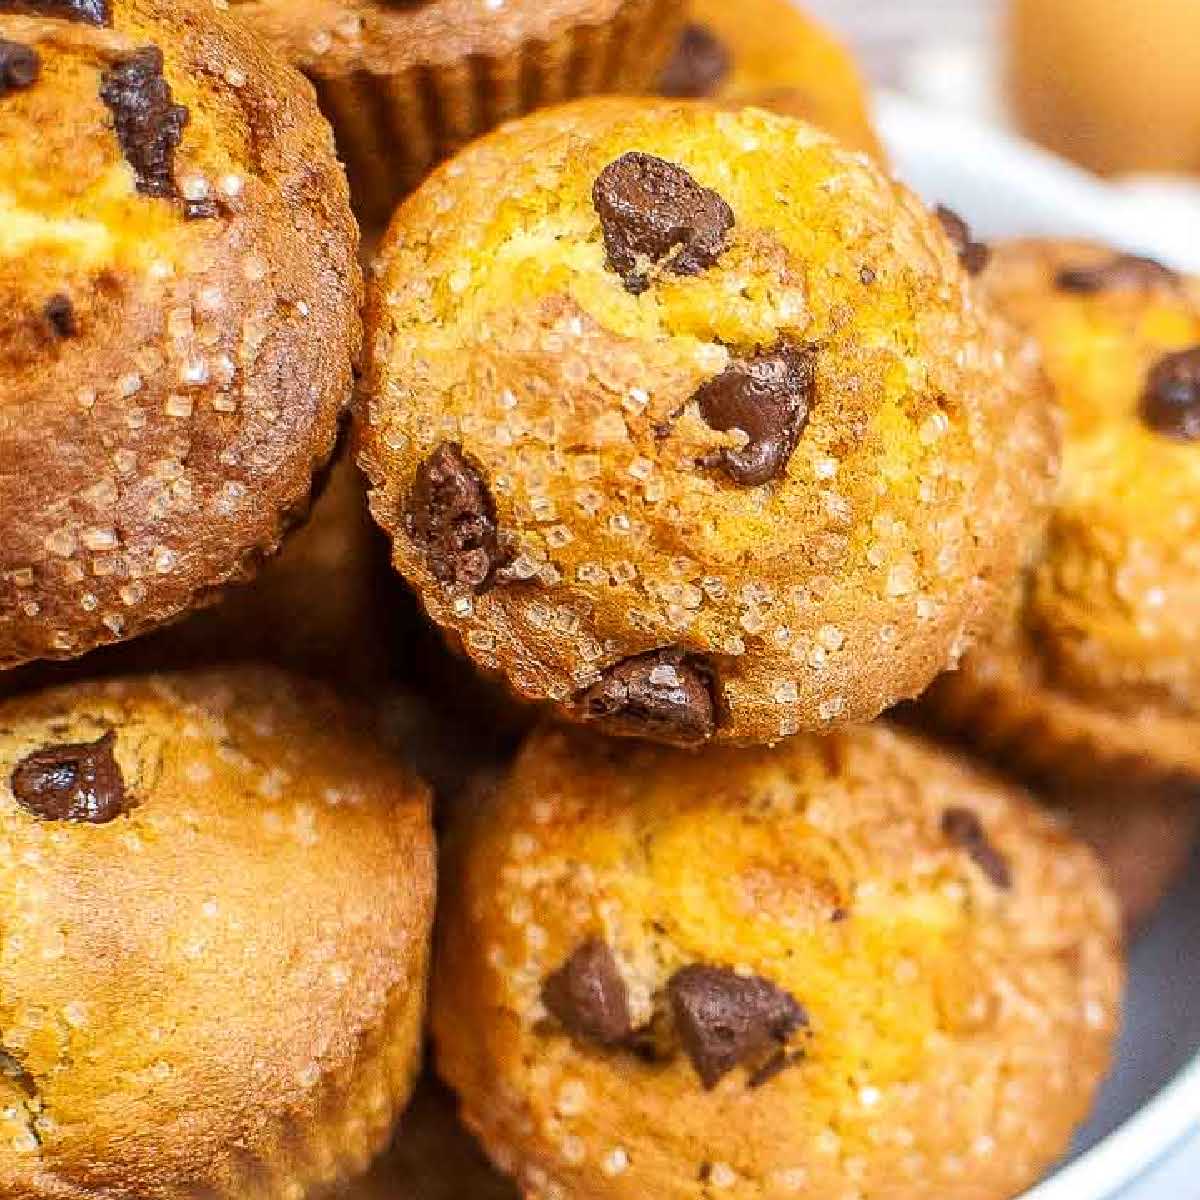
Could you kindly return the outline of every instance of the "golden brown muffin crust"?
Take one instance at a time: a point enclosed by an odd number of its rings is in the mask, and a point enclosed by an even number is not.
[[[225,582],[246,577],[306,506],[314,472],[329,456],[348,397],[359,336],[356,232],[329,133],[305,82],[262,51],[254,38],[198,1],[115,0],[111,27],[26,16],[0,15],[0,37],[29,48],[40,61],[37,82],[0,98],[0,656],[0,668],[38,657],[68,657],[142,631],[206,599]],[[149,46],[162,50],[161,78]]]
[[[439,1070],[460,1093],[465,1119],[529,1197],[636,1198],[889,1196],[889,1200],[1008,1200],[1062,1153],[1110,1059],[1121,984],[1118,914],[1092,856],[1017,791],[913,739],[878,726],[825,735],[801,735],[770,751],[713,751],[698,757],[549,730],[537,735],[452,847],[434,988],[433,1024]],[[803,1006],[804,1023],[786,1036],[783,1068],[765,1072],[762,1047],[705,1087],[677,1008],[674,1032],[661,1007],[685,968],[722,968],[728,989],[769,983]],[[590,942],[608,948],[612,973],[591,969],[593,1005],[564,1009],[553,979]]]
[[[631,658],[660,651],[702,658],[713,680],[715,738],[769,742],[804,727],[872,718],[899,698],[917,693],[989,623],[994,599],[1009,587],[1037,530],[1054,467],[1055,432],[1036,362],[982,309],[949,241],[914,197],[810,127],[756,110],[728,113],[701,104],[604,98],[533,115],[479,142],[435,174],[400,211],[376,259],[360,461],[373,484],[372,511],[394,540],[394,560],[434,617],[484,668],[501,670],[520,693],[582,711],[590,691]],[[603,171],[634,150],[688,176],[715,220],[735,219],[724,250],[697,271],[651,273],[647,288],[609,268],[592,191]],[[812,373],[801,431],[762,482],[726,468],[747,436],[700,413],[700,389],[715,384],[718,410],[725,373],[761,354],[768,373]],[[460,557],[431,554],[439,496],[457,488],[462,509],[477,509],[479,546]]]
[[[1200,773],[1200,627],[1200,429],[1200,283],[1156,264],[1086,242],[1031,240],[998,246],[982,283],[1000,312],[1036,337],[1066,418],[1064,469],[1044,548],[1019,600],[1016,615],[1001,639],[968,659],[960,676],[949,676],[932,699],[948,720],[974,727],[990,746],[1015,748],[1024,764],[1052,775],[1086,773],[1119,759],[1123,770]],[[1163,365],[1181,355],[1196,359],[1195,382],[1165,389],[1154,383]],[[1195,435],[1182,427],[1195,421]]]
[[[361,1169],[387,1140],[397,1111],[407,1097],[418,1056],[434,888],[434,856],[426,790],[360,732],[365,723],[319,688],[260,669],[211,675],[146,677],[60,689],[0,704],[0,1053],[16,1070],[0,1077],[0,1195],[24,1200],[189,1199],[198,1196],[277,1200]],[[103,824],[42,819],[29,757],[61,745],[91,745],[100,797],[124,797]]]

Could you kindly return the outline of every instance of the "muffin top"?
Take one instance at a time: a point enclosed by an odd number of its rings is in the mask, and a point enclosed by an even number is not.
[[[1030,579],[1015,639],[1031,673],[1079,702],[1130,714],[1149,708],[1167,717],[1194,720],[1200,713],[1200,632],[1194,616],[1200,609],[1200,284],[1148,260],[1121,255],[1101,246],[1081,242],[1025,241],[999,247],[983,281],[997,308],[1036,337],[1066,417],[1063,473],[1044,552]]]
[[[359,70],[380,74],[398,74],[414,66],[454,62],[475,56],[498,56],[530,43],[548,41],[578,26],[599,25],[611,20],[628,4],[628,0],[509,0],[498,4],[493,0],[419,0],[397,3],[386,0],[224,0],[230,11],[286,54],[289,60],[316,76],[336,76]]]
[[[399,1005],[419,1003],[433,900],[433,848],[426,789],[358,732],[364,724],[321,689],[258,669],[214,675],[146,677],[63,688],[0,704],[0,1064],[0,1193],[25,1197],[184,1196],[227,1187],[256,1156],[273,1156],[282,1118],[305,1127],[319,1116],[324,1084],[354,1069],[357,1054]]]
[[[0,16],[0,282],[0,669],[30,658],[72,656],[174,617],[227,581],[247,575],[307,503],[313,472],[327,458],[348,399],[359,336],[356,231],[330,135],[304,81],[201,0],[47,3]]]
[[[1121,984],[1118,913],[1093,858],[1019,792],[909,737],[875,726],[818,736],[803,734],[770,751],[713,750],[701,757],[549,730],[529,742],[512,772],[465,822],[451,847],[433,1009],[439,1068],[460,1093],[466,1119],[532,1196],[701,1198],[723,1188],[735,1196],[884,1196],[1008,1200],[1062,1152],[1109,1061]]]
[[[1054,427],[1035,360],[982,310],[950,239],[913,196],[809,126],[757,110],[729,112],[696,103],[604,98],[533,115],[474,145],[437,172],[400,211],[378,255],[372,301],[363,454],[376,517],[394,536],[394,559],[436,618],[487,668],[500,668],[523,694],[573,705],[633,655],[699,656],[712,715],[674,740],[768,740],[829,721],[869,719],[898,698],[916,693],[967,645],[1016,574],[1039,518],[1054,466]]]
[[[725,0],[691,0],[690,23],[659,85],[665,95],[696,98],[717,97],[734,102],[756,105],[812,122],[850,147],[872,153],[882,162],[885,154],[871,125],[866,85],[850,53],[835,37],[791,0],[742,0],[734,5]]]

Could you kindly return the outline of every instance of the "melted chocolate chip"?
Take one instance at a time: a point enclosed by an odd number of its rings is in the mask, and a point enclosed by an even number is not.
[[[732,57],[723,42],[706,26],[693,23],[685,27],[672,57],[660,77],[658,91],[665,96],[681,98],[704,98],[714,96],[732,69]]]
[[[480,591],[490,583],[501,558],[494,501],[479,469],[469,461],[459,445],[444,442],[422,463],[409,496],[405,518],[408,533],[425,551],[430,569],[439,582],[458,589]]]
[[[113,754],[116,734],[110,731],[94,743],[51,746],[31,754],[16,765],[11,778],[12,791],[19,805],[38,819],[81,823],[104,824],[113,821],[125,811],[125,787],[120,767]]]
[[[762,977],[746,977],[728,969],[696,964],[678,971],[668,983],[668,992],[676,1024],[684,1048],[706,1089],[712,1089],[723,1077],[739,1065],[753,1065],[755,1075],[771,1061],[790,1037],[808,1023],[804,1008],[789,994]]]
[[[942,204],[935,209],[935,215],[954,246],[968,274],[974,276],[982,273],[990,258],[990,248],[984,243],[973,240],[969,226],[957,213]]]
[[[949,808],[943,814],[941,824],[943,834],[951,841],[966,851],[976,864],[996,887],[1005,890],[1010,890],[1012,886],[1011,870],[1006,859],[991,843],[977,815],[968,808]]]
[[[41,62],[37,51],[26,45],[0,38],[0,99],[12,92],[29,88],[40,78]]]
[[[736,220],[728,204],[715,191],[702,187],[682,167],[644,153],[630,152],[608,165],[598,177],[593,190],[593,202],[600,217],[609,267],[622,277],[627,289],[635,294],[645,291],[650,282],[644,272],[647,262],[663,265],[666,270],[681,276],[695,275],[716,263],[726,248],[726,239]]]
[[[1142,398],[1140,411],[1143,422],[1151,429],[1173,439],[1184,441],[1200,440],[1200,344],[1187,350],[1164,357],[1151,369]]]
[[[113,116],[115,131],[125,157],[136,174],[138,192],[153,197],[174,197],[173,160],[188,118],[187,108],[173,103],[169,85],[163,76],[164,56],[157,46],[146,46],[120,61],[104,73],[99,94]]]
[[[57,294],[47,301],[43,310],[44,316],[53,334],[63,340],[74,337],[78,331],[78,323],[69,297],[63,294]]]
[[[1148,257],[1125,254],[1118,254],[1099,264],[1063,268],[1056,276],[1055,284],[1059,290],[1080,294],[1092,294],[1112,290],[1139,290],[1162,285],[1172,286],[1178,284],[1180,278],[1177,273],[1156,260]]]
[[[111,25],[111,0],[0,0],[0,12],[15,12],[81,22],[99,26]]]
[[[601,939],[593,938],[582,944],[561,968],[548,977],[543,985],[542,998],[547,1009],[573,1037],[607,1046],[618,1045],[630,1037],[632,1028],[627,989],[612,951]]]
[[[663,649],[627,659],[611,668],[600,681],[585,692],[580,702],[582,719],[599,722],[610,732],[651,738],[682,745],[696,745],[709,739],[715,730],[717,713],[712,675],[703,660],[677,649]]]
[[[738,485],[757,486],[783,475],[809,418],[815,380],[812,350],[786,342],[774,349],[743,359],[735,359],[724,373],[700,387],[694,397],[704,421],[717,431],[741,430],[748,439],[743,448],[719,450],[705,465],[719,465]]]

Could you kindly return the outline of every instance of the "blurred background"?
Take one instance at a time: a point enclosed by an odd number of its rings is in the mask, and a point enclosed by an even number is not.
[[[1195,192],[1200,174],[1200,4],[1195,0],[906,0],[811,0],[809,7],[842,32],[855,47],[874,83],[1013,128],[1091,170],[1110,175],[1175,175],[1173,184]]]

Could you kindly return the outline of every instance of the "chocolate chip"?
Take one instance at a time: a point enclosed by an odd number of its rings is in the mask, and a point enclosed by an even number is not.
[[[541,997],[547,1009],[573,1037],[607,1046],[619,1045],[631,1035],[632,1028],[627,989],[612,951],[608,945],[597,937],[582,943],[562,967],[545,980]]]
[[[81,22],[99,26],[111,25],[111,0],[0,0],[0,12],[26,13],[41,16]]]
[[[703,420],[717,431],[741,430],[749,440],[739,449],[721,449],[705,465],[719,465],[738,485],[757,486],[783,475],[809,417],[815,381],[813,351],[792,343],[782,343],[774,349],[736,360],[719,376],[703,385],[694,396]]]
[[[747,1081],[747,1086],[753,1090],[761,1087],[803,1060],[804,1056],[804,1051],[791,1051],[779,1050],[758,1068],[751,1073]]]
[[[1174,286],[1180,282],[1179,274],[1153,258],[1126,254],[1117,254],[1099,264],[1063,268],[1056,276],[1055,284],[1059,290],[1080,294],[1091,294],[1111,290],[1139,290],[1161,285]]]
[[[94,743],[51,746],[31,754],[16,765],[11,778],[12,791],[19,805],[36,817],[46,820],[99,824],[111,822],[125,811],[125,787],[120,767],[112,753],[117,736],[110,731]]]
[[[216,200],[210,197],[205,197],[200,199],[186,200],[184,206],[185,215],[189,220],[214,218],[220,215],[220,207]]]
[[[943,834],[951,841],[966,851],[985,875],[998,889],[1009,890],[1012,886],[1011,870],[1006,859],[991,843],[978,817],[972,810],[964,808],[949,808],[943,814],[941,824]]]
[[[604,168],[593,188],[593,201],[601,221],[609,267],[621,276],[628,290],[637,295],[650,285],[644,270],[648,263],[659,264],[678,276],[694,275],[715,264],[726,248],[726,239],[736,220],[728,204],[716,192],[699,185],[682,167],[647,154],[631,151]]]
[[[860,282],[865,286],[869,286],[875,283],[877,275],[874,269],[868,266],[864,266],[860,268],[859,275]]]
[[[806,1012],[791,995],[762,977],[740,975],[729,969],[696,964],[679,970],[668,983],[668,991],[676,1024],[684,1048],[706,1089],[712,1089],[723,1077],[739,1065],[753,1065],[765,1055],[768,1062],[795,1032],[807,1024]]]
[[[584,693],[580,702],[581,717],[586,720],[599,722],[611,732],[651,738],[683,745],[697,745],[711,737],[715,729],[717,712],[712,674],[704,660],[670,647],[629,658],[610,668],[603,678]]]
[[[1165,356],[1151,369],[1142,398],[1140,411],[1143,422],[1158,433],[1182,441],[1200,440],[1200,344],[1187,350]]]
[[[470,462],[458,444],[444,443],[421,464],[408,499],[405,520],[409,535],[424,548],[431,571],[441,583],[457,588],[479,592],[489,584],[501,560],[495,504],[479,468]]]
[[[59,293],[46,302],[43,310],[44,316],[53,334],[63,340],[74,337],[79,330],[73,307],[68,296]]]
[[[672,57],[660,77],[658,91],[665,96],[680,98],[703,98],[715,95],[732,68],[732,57],[723,42],[707,26],[691,23],[685,27]]]
[[[21,43],[0,39],[0,99],[12,92],[29,88],[39,79],[41,67],[40,57],[34,49]]]
[[[101,79],[100,96],[113,115],[115,131],[126,159],[135,172],[138,191],[146,196],[174,197],[173,158],[188,120],[188,109],[172,102],[172,92],[163,75],[164,60],[161,50],[155,46],[148,46],[138,50],[106,71]]]
[[[935,215],[957,251],[967,273],[973,276],[980,274],[986,266],[990,258],[990,250],[987,244],[973,240],[969,226],[957,213],[942,204],[935,209]]]

